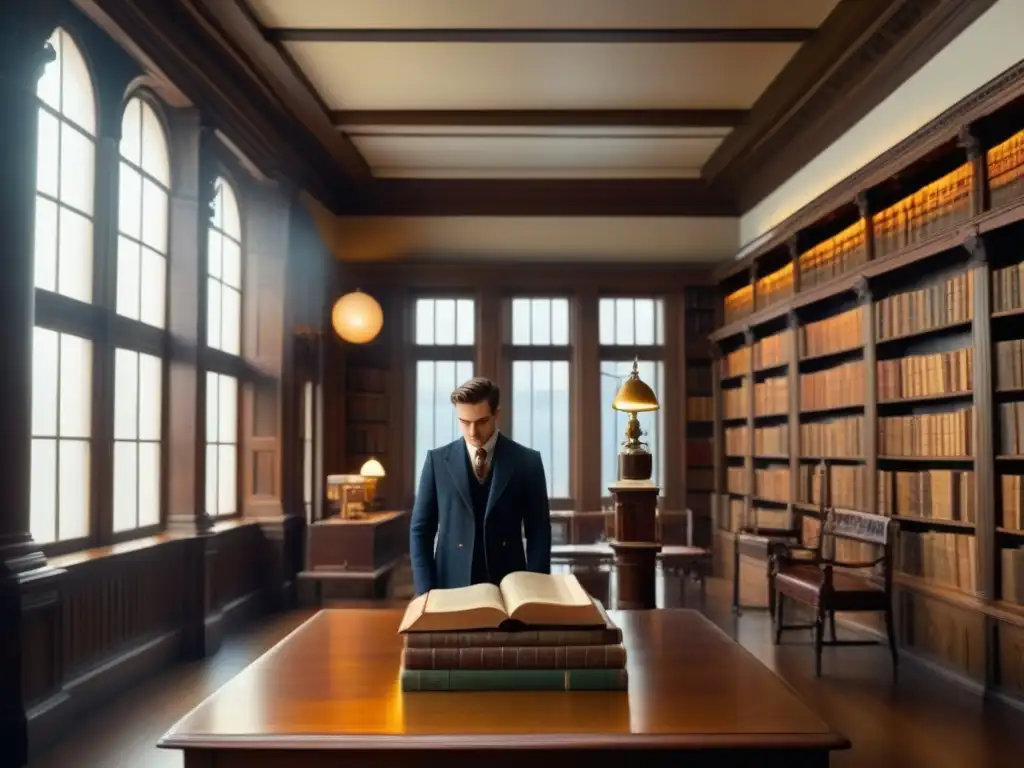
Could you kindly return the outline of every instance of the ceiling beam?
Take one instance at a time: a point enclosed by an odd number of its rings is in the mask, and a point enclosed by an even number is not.
[[[334,125],[351,127],[359,126],[504,127],[715,127],[731,128],[740,124],[747,114],[745,110],[721,109],[625,109],[535,110],[498,109],[494,110],[337,110],[330,112]]]
[[[427,28],[422,29],[396,28],[351,29],[347,28],[266,28],[264,32],[268,39],[281,42],[392,43],[646,43],[801,43],[811,37],[815,30],[806,28],[623,28],[616,29],[600,28],[561,29],[543,28],[506,29],[502,28],[457,28],[453,29]]]
[[[701,179],[508,179],[495,180],[457,179],[378,179],[364,181],[344,214],[356,216],[713,216],[736,216],[734,202],[714,196]]]
[[[742,212],[749,210],[829,146],[880,103],[993,4],[995,0],[842,0],[821,26],[819,32],[803,45],[752,107],[746,120],[724,140],[702,169],[705,180],[722,195],[735,198]]]

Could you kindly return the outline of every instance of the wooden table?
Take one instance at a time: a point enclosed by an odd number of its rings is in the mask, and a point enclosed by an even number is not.
[[[727,759],[731,766],[803,768],[828,766],[830,750],[849,748],[849,742],[816,716],[783,681],[699,613],[682,609],[610,613],[624,631],[630,679],[628,692],[471,692],[401,693],[397,677],[402,642],[395,632],[402,614],[391,609],[322,610],[178,722],[160,742],[161,747],[184,750],[186,768],[325,768],[329,766],[445,766],[450,768],[566,765],[569,759],[633,758],[639,766],[709,766]]]

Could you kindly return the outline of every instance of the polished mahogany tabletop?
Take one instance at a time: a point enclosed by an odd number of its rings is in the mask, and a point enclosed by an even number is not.
[[[848,748],[848,742],[817,717],[782,680],[702,615],[690,610],[610,611],[611,617],[623,630],[628,657],[629,691],[616,692],[402,692],[398,681],[402,641],[396,632],[402,613],[395,610],[349,609],[320,611],[177,723],[161,741],[161,746],[182,749],[230,748],[375,750],[465,746],[506,749],[527,748],[657,746],[676,748],[760,747],[828,750]]]

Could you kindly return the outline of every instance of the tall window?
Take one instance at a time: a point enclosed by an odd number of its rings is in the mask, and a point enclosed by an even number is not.
[[[157,525],[160,521],[160,459],[161,441],[162,363],[161,358],[124,349],[116,349],[115,357],[114,468],[113,531],[117,532]]]
[[[216,182],[213,214],[209,222],[208,261],[208,317],[207,346],[235,355],[240,354],[241,336],[242,287],[241,280],[241,230],[239,208],[234,190],[224,178],[219,178]]]
[[[66,299],[91,303],[93,295],[93,217],[94,207],[96,107],[94,89],[85,61],[70,35],[58,28],[48,40],[56,52],[56,60],[48,64],[38,84],[39,114],[35,216],[35,286]],[[35,540],[42,544],[86,539],[90,533],[93,342],[67,332],[66,324],[49,319],[34,329],[33,344],[30,530]]]
[[[88,536],[91,491],[89,475],[90,463],[92,379],[92,345],[90,340],[36,326],[33,341],[32,465],[30,527],[34,539],[41,544],[78,539]]]
[[[475,302],[471,299],[447,298],[421,298],[416,301],[414,338],[417,361],[416,371],[415,466],[415,481],[417,486],[427,451],[456,439],[460,434],[449,395],[457,386],[473,376],[475,343]]]
[[[508,353],[512,360],[511,435],[514,439],[540,452],[545,466],[549,496],[553,499],[570,499],[569,457],[570,453],[569,358],[569,303],[567,298],[515,298],[511,304],[511,347]]]
[[[238,446],[237,433],[238,411],[238,379],[211,372],[207,372],[206,420],[206,511],[212,517],[221,517],[233,514],[237,511],[237,462]]]
[[[116,307],[118,314],[161,329],[165,324],[166,269],[170,175],[169,157],[166,136],[153,108],[139,97],[131,99],[124,110],[120,146],[117,275]]]
[[[35,284],[39,288],[84,302],[91,302],[93,297],[93,220],[94,208],[96,108],[94,90],[86,64],[77,46],[66,32],[58,28],[48,40],[56,52],[56,60],[48,64],[36,88],[40,102],[37,153],[37,185],[35,229]]]
[[[625,429],[627,415],[612,410],[611,404],[618,389],[631,371],[634,357],[639,357],[639,376],[653,388],[660,399],[664,397],[663,351],[664,339],[663,300],[654,298],[601,298],[599,304],[600,374],[601,378],[602,496],[609,496],[607,489],[618,477],[617,458]],[[645,434],[643,438],[653,455],[652,482],[661,483],[661,461],[664,454],[663,426],[663,410],[639,414],[640,425]]]

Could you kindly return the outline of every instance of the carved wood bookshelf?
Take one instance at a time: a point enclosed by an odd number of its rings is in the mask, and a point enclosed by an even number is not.
[[[824,458],[829,458],[833,505],[887,515],[897,521],[897,624],[901,648],[981,691],[1024,707],[1024,325],[1024,96],[1018,92],[1012,99],[996,93],[989,110],[964,123],[955,138],[929,146],[882,173],[861,174],[872,181],[851,200],[830,210],[809,210],[785,239],[763,242],[749,260],[720,274],[725,324],[709,335],[715,349],[715,549],[731,550],[731,536],[741,525],[798,525],[806,538],[817,538],[821,487],[813,469]]]

